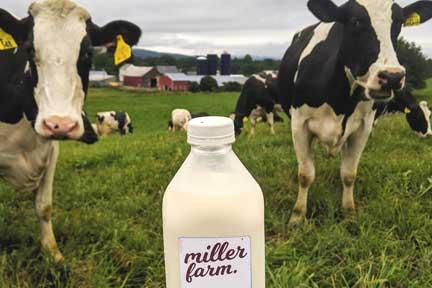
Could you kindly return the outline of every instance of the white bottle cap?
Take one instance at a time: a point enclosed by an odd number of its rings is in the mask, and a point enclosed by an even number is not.
[[[235,141],[234,123],[230,118],[222,117],[210,116],[212,117],[204,117],[192,119],[189,123],[188,128],[188,143],[192,145],[199,146],[215,146],[233,144]]]

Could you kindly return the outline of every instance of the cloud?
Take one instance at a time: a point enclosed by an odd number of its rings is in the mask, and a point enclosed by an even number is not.
[[[256,56],[281,57],[291,42],[293,34],[302,28],[317,21],[306,7],[306,1],[284,0],[186,0],[166,0],[150,1],[134,0],[83,0],[78,1],[91,12],[94,22],[103,24],[115,19],[126,19],[136,23],[144,30],[140,45],[149,49],[159,50],[165,52],[178,52],[193,55],[215,52],[228,51],[235,55],[251,54]],[[421,27],[408,29],[403,32],[403,36],[410,41],[417,41],[427,52],[432,51],[432,43],[429,39],[431,24],[426,24]],[[2,7],[21,17],[25,17],[30,0],[2,0]],[[406,5],[415,1],[407,0],[399,0],[400,5]],[[338,5],[346,1],[340,0],[334,0]]]

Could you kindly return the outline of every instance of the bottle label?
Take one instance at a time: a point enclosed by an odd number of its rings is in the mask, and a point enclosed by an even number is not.
[[[251,254],[251,244],[250,237],[246,236],[244,237],[222,238],[180,238],[179,241],[181,288],[248,288],[252,287]]]

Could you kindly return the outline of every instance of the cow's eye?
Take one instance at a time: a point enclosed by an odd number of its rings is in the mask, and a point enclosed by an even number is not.
[[[354,28],[359,29],[363,27],[363,22],[361,20],[357,19],[353,19],[353,20],[352,24]]]
[[[349,21],[349,25],[352,29],[357,30],[361,30],[365,28],[363,27],[367,26],[364,24],[366,23],[363,19],[354,17]]]

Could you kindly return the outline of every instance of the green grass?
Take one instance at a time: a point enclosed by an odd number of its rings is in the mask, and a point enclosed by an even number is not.
[[[31,193],[16,193],[5,184],[0,184],[0,287],[164,287],[163,244],[161,218],[161,205],[164,190],[188,153],[185,134],[168,134],[166,127],[172,108],[184,107],[196,113],[203,111],[226,116],[233,110],[237,94],[143,94],[110,90],[92,90],[86,106],[91,115],[98,111],[124,110],[130,113],[135,123],[136,133],[132,136],[124,138],[116,136],[106,139],[92,146],[71,142],[63,143],[55,181],[54,220],[55,234],[67,261],[62,265],[56,265],[39,247],[39,230],[34,211]],[[355,195],[359,213],[355,217],[345,218],[341,211],[341,183],[339,179],[339,159],[328,159],[320,148],[316,154],[317,180],[310,193],[308,223],[298,230],[290,231],[287,226],[297,192],[297,165],[287,122],[277,126],[278,136],[272,137],[265,125],[260,125],[255,139],[243,134],[235,145],[236,152],[262,186],[266,201],[267,264],[267,287],[281,288],[294,287],[432,287],[432,139],[419,139],[411,132],[402,115],[383,118],[375,131],[361,162]]]

